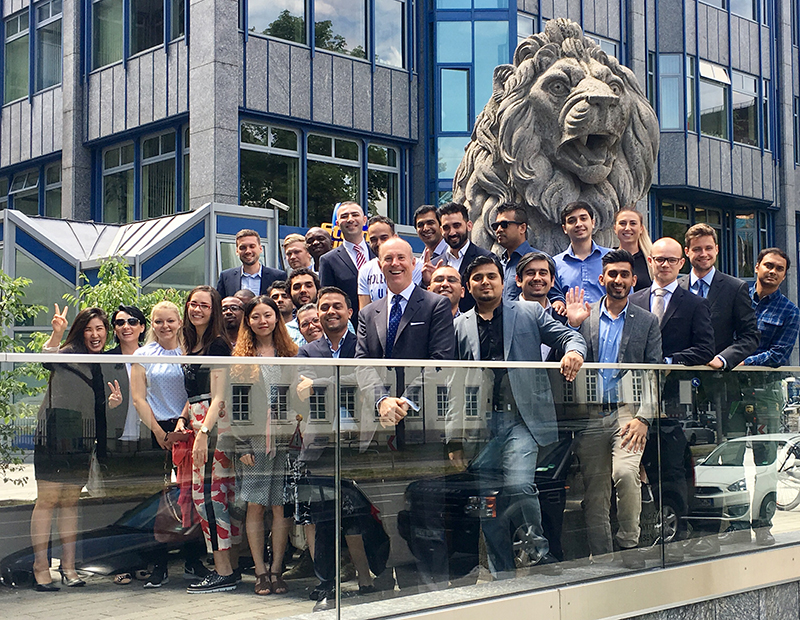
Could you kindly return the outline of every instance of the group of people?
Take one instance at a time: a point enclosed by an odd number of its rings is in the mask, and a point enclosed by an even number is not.
[[[574,381],[584,362],[703,365],[722,371],[742,364],[778,367],[788,362],[800,328],[800,310],[779,291],[791,262],[779,248],[767,248],[758,255],[755,281],[751,286],[714,268],[719,248],[715,228],[698,223],[687,230],[683,244],[669,237],[650,242],[640,212],[627,208],[617,212],[614,228],[620,247],[602,248],[592,240],[596,218],[589,203],[566,204],[560,217],[570,246],[554,257],[529,246],[526,207],[512,204],[498,206],[492,227],[501,257],[470,242],[472,223],[463,204],[423,205],[414,213],[414,226],[425,248],[419,260],[387,216],[367,217],[359,204],[347,201],[338,207],[337,220],[343,240],[334,250],[330,235],[320,227],[286,237],[283,245],[288,273],[262,265],[259,233],[245,229],[235,236],[240,266],[222,272],[217,287],[199,286],[190,291],[183,312],[169,301],[156,304],[148,321],[135,307],[121,306],[109,321],[102,309],[81,310],[62,345],[68,312],[57,307],[46,352],[103,353],[111,326],[119,346],[108,352],[152,356],[218,356],[559,362],[563,381]],[[246,502],[245,529],[255,566],[257,594],[278,594],[288,591],[282,573],[292,519],[285,514],[289,438],[270,432],[269,387],[277,382],[277,367],[256,364],[211,368],[199,359],[193,364],[131,364],[117,377],[104,376],[99,364],[55,364],[41,413],[36,453],[37,502],[32,522],[37,590],[54,591],[47,558],[50,522],[57,506],[64,554],[61,563],[63,585],[81,586],[74,558],[77,501],[92,458],[105,458],[103,419],[106,409],[129,403],[125,434],[135,436],[139,419],[151,430],[156,445],[172,453],[185,527],[199,521],[215,568],[210,572],[201,561],[203,550],[184,548],[185,574],[199,578],[187,591],[212,592],[234,589],[242,577],[235,567],[242,525],[236,506]],[[598,372],[598,398],[576,439],[585,491],[583,506],[591,555],[598,558],[618,550],[626,567],[640,567],[641,456],[658,406],[654,391],[635,403],[623,394],[624,372],[610,369]],[[544,535],[534,476],[539,449],[557,440],[559,423],[546,371],[530,368],[490,368],[482,376],[488,395],[488,441],[473,460],[474,468],[502,469],[501,506],[522,500],[529,540],[535,541],[537,566],[548,573],[561,570]],[[404,367],[394,367],[395,390],[390,392],[376,367],[359,368],[359,384],[370,396],[378,422],[395,431],[398,450],[405,445],[405,416],[423,407],[415,388],[425,375],[406,383]],[[319,584],[312,594],[322,610],[334,605],[335,570],[331,527],[314,527],[313,511],[305,532]],[[248,381],[263,386],[254,407],[260,414],[243,433],[230,413],[229,376],[251,373]],[[491,572],[498,578],[515,574],[509,528],[486,522],[484,529]],[[358,532],[350,532],[345,538],[358,571],[359,591],[369,592],[374,586]],[[467,437],[452,423],[445,435],[451,463],[462,468]],[[94,417],[98,440],[90,451],[77,437],[82,418]],[[166,548],[145,586],[157,587],[167,580]],[[264,558],[264,514],[271,516],[271,564]],[[773,544],[768,523],[753,523],[758,544]],[[615,494],[618,528],[613,541],[609,514]],[[75,386],[86,385],[84,401],[76,405]],[[311,379],[303,376],[296,388],[301,395]],[[679,278],[687,256],[692,270]]]

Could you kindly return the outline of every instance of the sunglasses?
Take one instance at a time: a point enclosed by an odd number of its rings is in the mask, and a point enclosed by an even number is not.
[[[514,221],[505,220],[503,221],[497,221],[493,222],[490,226],[492,230],[496,231],[500,228],[507,230],[508,226],[513,224],[516,225],[520,225],[524,222]]]
[[[131,317],[126,319],[118,318],[113,321],[113,325],[116,327],[121,327],[127,324],[131,326],[136,326],[140,324],[140,320],[134,317]]]

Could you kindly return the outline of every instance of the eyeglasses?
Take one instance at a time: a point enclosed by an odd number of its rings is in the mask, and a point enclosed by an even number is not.
[[[126,319],[121,318],[115,319],[112,324],[116,327],[121,327],[127,324],[131,326],[136,326],[140,324],[140,320],[134,317],[130,317]]]
[[[510,224],[519,225],[523,224],[523,222],[506,220],[501,221],[497,221],[493,222],[490,226],[492,230],[496,231],[500,228],[506,230]]]
[[[319,318],[316,317],[311,319],[303,321],[299,326],[302,330],[308,327],[313,324],[316,325],[320,325],[320,323]]]
[[[225,312],[238,312],[243,310],[242,306],[238,305],[224,305],[226,306],[222,306],[222,311]]]
[[[669,265],[675,265],[682,259],[674,257],[663,257],[661,256],[657,257],[653,256],[652,259],[656,264],[662,265],[665,263],[669,263]]]
[[[204,311],[210,311],[212,307],[211,305],[203,303],[196,302],[191,300],[188,304],[189,307],[196,310],[196,309],[200,309]]]

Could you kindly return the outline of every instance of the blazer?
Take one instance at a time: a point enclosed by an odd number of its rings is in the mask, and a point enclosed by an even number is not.
[[[471,242],[462,260],[459,271],[464,289],[464,297],[460,300],[459,305],[460,312],[464,313],[475,306],[475,302],[473,297],[467,289],[466,276],[467,268],[473,260],[479,256],[486,256],[491,255],[491,252],[477,245],[473,242]]]
[[[225,270],[221,273],[216,288],[222,298],[233,296],[237,291],[241,290],[241,279],[242,265]],[[286,272],[261,265],[261,282],[260,295],[265,295],[274,281],[286,280],[287,276]]]
[[[706,300],[678,286],[673,293],[660,324],[662,343],[662,355],[666,358],[671,357],[674,364],[693,365],[705,365],[714,357],[714,333],[711,321],[710,306]],[[646,310],[650,311],[650,289],[646,288],[630,295],[630,302]]]
[[[760,335],[747,284],[740,280],[716,270],[706,298],[710,308],[715,343],[714,354],[720,356],[725,360],[727,369],[732,369],[757,350],[760,342]],[[683,276],[679,282],[680,287],[688,291],[690,286],[690,276]]]
[[[565,351],[577,351],[581,356],[586,357],[586,343],[579,333],[552,318],[539,304],[522,301],[503,301],[503,332],[504,360],[509,361],[541,361],[541,344],[545,343],[553,348]],[[513,396],[521,416],[538,445],[546,445],[557,441],[557,419],[547,370],[530,368],[510,368],[508,372]],[[476,311],[474,308],[456,318],[455,327],[458,358],[462,360],[480,360],[480,342]]]
[[[306,344],[299,349],[297,357],[320,358],[332,358],[331,350],[325,337],[322,337],[314,341]],[[355,358],[356,342],[356,336],[347,330],[340,344],[340,350],[339,359]]]
[[[355,328],[358,323],[359,310],[358,289],[358,270],[349,255],[343,243],[337,247],[323,255],[320,259],[319,275],[321,286],[335,286],[344,291],[350,299],[354,311],[351,320]],[[366,261],[376,257],[370,247]]]

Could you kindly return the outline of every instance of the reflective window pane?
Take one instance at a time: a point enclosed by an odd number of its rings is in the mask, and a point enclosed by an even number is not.
[[[243,148],[240,153],[240,204],[253,207],[269,208],[268,199],[273,198],[289,206],[289,213],[279,211],[280,223],[295,226],[300,225],[299,212],[299,172],[300,162],[298,158],[275,154],[252,151]]]
[[[6,37],[4,56],[4,104],[28,96],[29,79],[28,50],[29,38],[27,33],[28,29],[28,11],[27,10],[5,21]]]
[[[360,147],[358,143],[345,140],[335,139],[335,158],[344,159],[352,161],[359,161],[359,155]]]
[[[186,0],[171,0],[171,28],[170,32],[171,40],[177,39],[185,34],[185,21],[186,17],[185,12],[186,4]]]
[[[315,47],[350,55],[361,58],[366,58],[366,0],[332,0],[328,2],[315,2]]]
[[[134,177],[134,169],[129,169],[103,176],[103,221],[107,223],[126,223],[134,220],[134,191],[133,187]]]
[[[74,282],[71,287],[59,277],[23,252],[17,249],[14,254],[15,258],[16,276],[30,279],[31,283],[25,290],[24,302],[31,305],[38,304],[43,305],[52,311],[54,302],[63,305],[62,296],[66,293],[75,293]],[[49,326],[53,315],[48,312],[41,312],[34,319],[30,319],[25,325],[40,327]],[[74,315],[71,308],[69,312]]]
[[[300,43],[306,43],[306,15],[305,0],[248,0],[248,31],[257,34],[263,34]]]
[[[756,0],[729,0],[730,8],[730,13],[752,20],[756,20]]]
[[[164,33],[164,7],[163,0],[130,0],[131,35],[130,40],[130,53],[134,54],[162,44]]]
[[[728,131],[727,120],[728,116],[727,105],[727,87],[721,83],[700,79],[700,129],[703,134],[724,138],[728,138]]]
[[[307,143],[308,153],[317,155],[332,156],[333,154],[333,139],[329,137],[313,134],[308,135]]]
[[[123,0],[96,0],[92,5],[92,65],[95,69],[121,60],[123,52]]]
[[[62,33],[61,8],[52,1],[38,7],[37,16],[40,22],[45,22],[37,27],[36,40],[36,91],[41,90],[60,83],[62,79]]]
[[[468,63],[472,61],[472,22],[447,22],[437,22],[436,29],[437,39],[436,43],[437,53],[436,60],[440,63]]]
[[[168,159],[148,164],[142,166],[141,190],[142,196],[142,218],[146,219],[175,213],[175,158]]]
[[[386,215],[396,222],[398,221],[399,211],[399,173],[375,170],[370,169],[368,173],[368,210],[370,216],[377,214]]]
[[[751,212],[749,213],[740,213],[736,214],[736,242],[737,276],[741,278],[754,278],[756,237],[755,214]]]
[[[445,132],[454,131],[464,132],[469,130],[469,71],[465,69],[441,69],[441,130]]]
[[[450,138],[440,137],[438,140],[438,150],[437,154],[438,166],[438,177],[441,179],[450,179],[454,177],[455,172],[464,156],[464,150],[469,141],[469,137],[454,137]]]
[[[404,0],[375,0],[375,61],[380,64],[401,68],[404,66],[406,6]]]
[[[205,245],[201,244],[184,257],[180,259],[144,285],[142,291],[146,293],[161,289],[173,289],[187,291],[193,289],[196,282],[203,282],[205,278]]]
[[[493,73],[496,66],[510,62],[508,22],[504,21],[491,22],[487,21],[475,21],[474,26],[475,37],[474,42],[474,48],[481,51],[475,57],[474,67],[475,71],[475,115],[479,114],[490,98],[493,91]]]
[[[467,9],[471,8],[471,0],[436,0],[436,9]]]
[[[308,187],[307,194],[308,216],[307,226],[317,226],[324,222],[331,222],[334,203],[350,200],[360,203],[360,168],[315,161],[308,161],[307,165]]]

